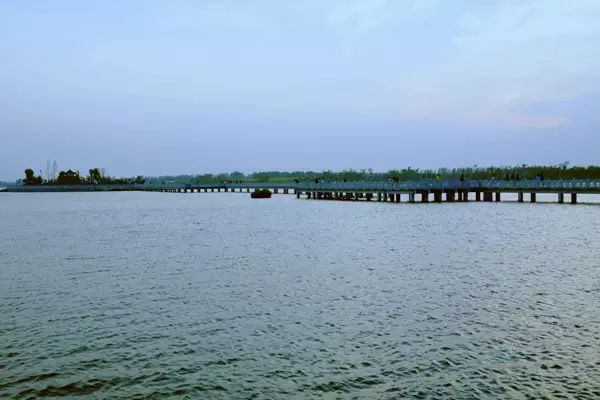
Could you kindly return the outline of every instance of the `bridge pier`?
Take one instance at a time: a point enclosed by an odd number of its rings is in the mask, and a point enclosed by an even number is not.
[[[409,193],[409,203],[415,203],[415,193],[413,192],[414,193]]]
[[[564,203],[564,193],[560,192],[559,194],[558,192],[558,203]]]
[[[477,201],[481,201],[481,193],[480,191],[476,191],[475,194],[475,200]]]
[[[399,203],[401,202],[401,195],[402,194],[398,193],[396,195],[396,202]]]
[[[495,195],[495,200],[496,202],[500,202],[501,200],[501,192],[496,192]]]
[[[571,193],[571,204],[576,204],[577,202],[577,193]]]
[[[522,203],[524,200],[524,194],[523,192],[519,192],[518,195],[518,202]]]
[[[429,201],[429,192],[421,192],[421,202],[424,203],[428,203]]]
[[[485,191],[483,195],[483,201],[486,202],[490,202],[494,199],[492,199],[493,193],[488,191]]]
[[[532,192],[530,196],[530,202],[532,203],[536,203],[536,193],[534,192]]]
[[[434,196],[434,202],[438,203],[442,202],[442,192],[440,191],[435,191],[433,192]]]

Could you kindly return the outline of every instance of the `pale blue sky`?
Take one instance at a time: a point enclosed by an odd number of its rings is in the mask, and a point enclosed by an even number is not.
[[[380,171],[393,168],[536,163],[599,163],[600,52],[600,2],[595,0],[464,1],[414,0],[193,1],[189,0],[50,1],[3,0],[0,5],[0,179],[15,179],[27,167],[43,169],[47,159],[57,160],[60,168],[104,167],[113,175],[222,172],[236,170],[373,168]]]

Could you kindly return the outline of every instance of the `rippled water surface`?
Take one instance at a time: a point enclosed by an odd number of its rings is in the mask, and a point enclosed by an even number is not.
[[[0,397],[28,398],[59,396],[87,398],[196,398],[218,399],[329,398],[385,399],[416,398],[600,398],[600,205],[490,203],[446,204],[385,204],[298,200],[293,196],[276,195],[270,200],[250,200],[246,194],[74,193],[70,194],[0,194]]]

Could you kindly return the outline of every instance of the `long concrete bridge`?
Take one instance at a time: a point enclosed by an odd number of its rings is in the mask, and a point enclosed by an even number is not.
[[[600,181],[590,180],[557,180],[535,181],[531,180],[513,181],[466,180],[464,181],[442,181],[438,182],[424,181],[402,182],[395,183],[387,182],[351,182],[311,183],[297,188],[296,193],[298,197],[302,196],[311,199],[327,199],[401,202],[402,196],[406,196],[408,202],[461,202],[474,201],[497,202],[501,201],[503,193],[516,193],[518,202],[537,202],[537,194],[542,193],[556,194],[558,203],[565,203],[565,195],[570,196],[569,203],[577,204],[578,194],[600,194]]]
[[[375,201],[388,202],[401,202],[403,197],[410,203],[420,202],[425,203],[432,202],[501,201],[503,193],[516,193],[518,202],[536,202],[538,193],[556,194],[558,203],[564,203],[566,195],[569,202],[575,204],[578,200],[578,194],[600,194],[600,180],[553,180],[537,181],[531,180],[509,181],[477,180],[467,180],[463,181],[420,181],[402,182],[356,181],[350,182],[330,181],[317,183],[309,182],[270,182],[224,183],[131,184],[127,185],[33,185],[8,188],[7,192],[54,192],[77,191],[144,191],[186,193],[215,192],[249,192],[263,188],[270,189],[273,193],[294,194],[299,198],[326,200]]]

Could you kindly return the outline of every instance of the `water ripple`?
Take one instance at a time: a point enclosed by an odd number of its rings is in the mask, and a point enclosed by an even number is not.
[[[478,204],[408,205],[305,201],[279,195],[267,202],[254,202],[238,194],[206,194],[177,196],[149,193],[70,193],[62,194],[3,195],[0,222],[0,398],[208,398],[212,399],[333,398],[347,399],[456,398],[565,398],[592,399],[600,397],[600,310],[600,246],[600,206],[571,207],[548,204]]]

